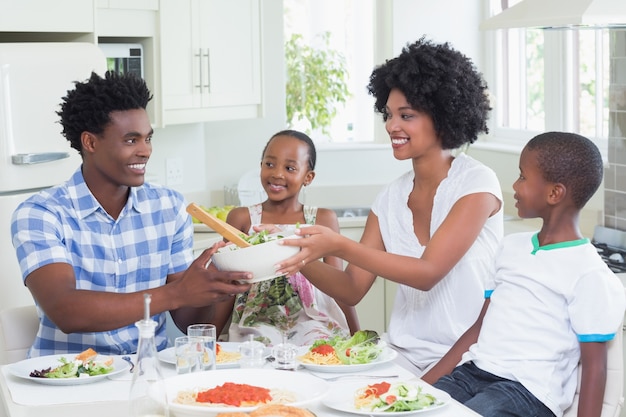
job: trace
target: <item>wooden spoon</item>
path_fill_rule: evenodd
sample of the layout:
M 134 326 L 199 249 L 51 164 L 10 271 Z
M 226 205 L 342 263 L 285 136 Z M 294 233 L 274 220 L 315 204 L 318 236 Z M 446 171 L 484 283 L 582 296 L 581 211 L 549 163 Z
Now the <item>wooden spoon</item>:
M 229 241 L 240 247 L 247 247 L 252 245 L 243 238 L 247 236 L 246 234 L 208 212 L 203 209 L 195 203 L 192 203 L 187 206 L 187 212 L 194 217 L 218 233 Z

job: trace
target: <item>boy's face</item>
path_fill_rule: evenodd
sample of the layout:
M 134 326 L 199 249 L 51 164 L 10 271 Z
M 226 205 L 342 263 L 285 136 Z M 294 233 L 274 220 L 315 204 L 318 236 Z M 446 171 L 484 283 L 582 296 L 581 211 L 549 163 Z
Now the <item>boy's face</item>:
M 540 217 L 544 210 L 548 208 L 548 198 L 551 192 L 553 184 L 545 180 L 539 167 L 537 161 L 537 152 L 524 148 L 520 156 L 520 165 L 519 163 L 520 175 L 513 185 L 515 193 L 514 197 L 516 201 L 515 207 L 517 208 L 519 217 L 524 218 L 531 218 Z

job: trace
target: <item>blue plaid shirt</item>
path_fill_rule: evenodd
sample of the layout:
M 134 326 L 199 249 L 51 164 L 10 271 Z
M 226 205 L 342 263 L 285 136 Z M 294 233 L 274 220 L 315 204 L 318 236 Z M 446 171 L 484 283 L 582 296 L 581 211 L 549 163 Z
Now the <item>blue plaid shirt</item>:
M 91 193 L 86 184 L 80 167 L 66 183 L 42 191 L 20 204 L 13 214 L 11 229 L 14 245 L 24 280 L 32 271 L 52 263 L 67 263 L 73 266 L 77 289 L 123 293 L 135 292 L 164 285 L 168 274 L 184 271 L 192 261 L 193 229 L 185 208 L 186 204 L 182 195 L 174 190 L 148 184 L 132 188 L 126 205 L 116 220 L 108 215 Z M 103 354 L 125 354 L 137 352 L 138 332 L 133 323 L 113 331 L 64 334 L 40 308 L 40 324 L 36 339 L 29 352 L 29 357 L 63 353 L 79 352 L 90 347 Z M 165 312 L 152 317 L 159 323 L 156 329 L 156 341 L 158 349 L 166 347 Z

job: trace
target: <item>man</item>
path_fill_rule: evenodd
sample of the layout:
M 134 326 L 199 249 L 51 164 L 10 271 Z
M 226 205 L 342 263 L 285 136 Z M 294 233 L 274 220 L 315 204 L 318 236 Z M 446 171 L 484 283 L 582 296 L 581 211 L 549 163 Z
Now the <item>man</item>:
M 40 326 L 29 356 L 82 351 L 90 346 L 102 354 L 125 354 L 137 351 L 138 335 L 134 323 L 144 315 L 143 293 L 148 292 L 152 295 L 151 311 L 157 321 L 156 340 L 158 350 L 167 346 L 164 312 L 170 311 L 177 326 L 183 330 L 191 323 L 210 322 L 212 305 L 228 296 L 248 290 L 249 285 L 237 284 L 238 280 L 249 278 L 247 272 L 222 273 L 207 264 L 215 248 L 207 249 L 194 262 L 192 256 L 193 232 L 183 196 L 176 191 L 144 183 L 146 165 L 151 154 L 153 132 L 146 110 L 151 95 L 144 81 L 132 75 L 107 72 L 103 78 L 93 72 L 86 82 L 80 83 L 64 97 L 59 112 L 64 136 L 82 157 L 82 165 L 66 183 L 42 191 L 23 202 L 14 212 L 11 227 L 13 241 L 25 284 L 31 292 L 39 310 Z

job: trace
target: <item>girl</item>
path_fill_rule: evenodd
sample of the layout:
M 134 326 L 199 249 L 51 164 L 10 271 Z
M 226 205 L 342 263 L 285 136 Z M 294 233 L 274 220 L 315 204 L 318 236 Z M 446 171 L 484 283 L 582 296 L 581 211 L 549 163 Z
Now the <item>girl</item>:
M 283 332 L 287 335 L 288 342 L 298 345 L 307 345 L 318 339 L 337 335 L 345 336 L 360 329 L 354 307 L 341 305 L 311 284 L 301 272 L 253 284 L 249 291 L 237 295 L 217 307 L 216 324 L 221 329 L 232 314 L 228 341 L 246 341 L 250 335 L 266 344 L 278 344 L 282 342 Z M 307 206 L 300 203 L 298 199 L 301 188 L 310 184 L 315 176 L 316 151 L 313 142 L 306 134 L 292 130 L 285 130 L 277 133 L 269 140 L 262 154 L 260 181 L 268 197 L 263 203 L 248 207 L 238 207 L 229 212 L 227 222 L 247 234 L 260 229 L 253 227 L 262 223 L 275 225 L 279 229 L 289 234 L 294 232 L 297 224 L 319 224 L 339 232 L 337 216 L 332 210 Z M 323 261 L 334 270 L 342 267 L 341 258 L 327 257 Z

